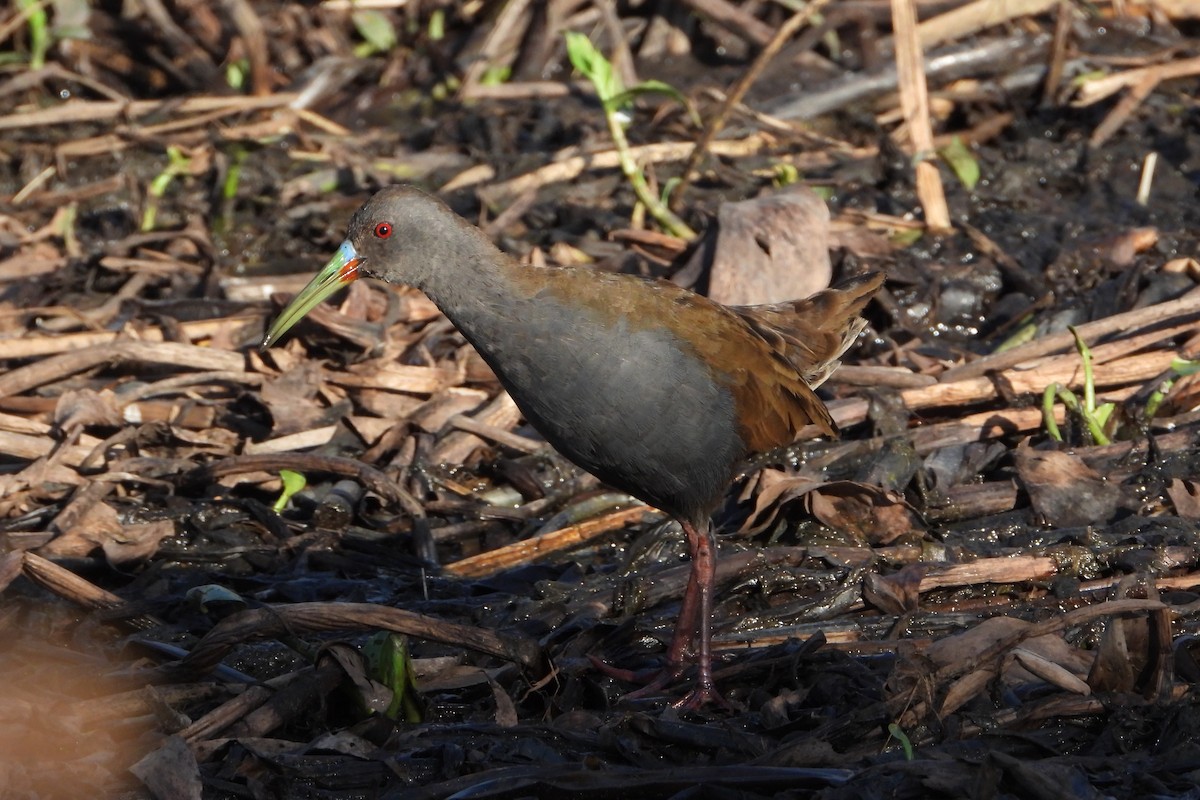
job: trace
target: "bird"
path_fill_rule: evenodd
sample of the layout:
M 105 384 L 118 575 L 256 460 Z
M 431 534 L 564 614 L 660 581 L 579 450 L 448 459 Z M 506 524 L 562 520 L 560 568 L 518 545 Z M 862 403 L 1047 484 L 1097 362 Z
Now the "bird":
M 344 286 L 364 276 L 423 291 L 488 364 L 530 425 L 566 458 L 607 485 L 634 496 L 677 520 L 686 535 L 692 564 L 676 627 L 656 689 L 682 677 L 692 661 L 696 669 L 695 687 L 675 705 L 689 709 L 724 701 L 713 683 L 711 649 L 711 623 L 717 547 L 711 517 L 740 468 L 750 456 L 787 446 L 807 424 L 833 438 L 838 430 L 823 401 L 814 393 L 865 327 L 861 312 L 885 281 L 881 272 L 858 275 L 804 299 L 758 306 L 726 306 L 667 281 L 579 266 L 523 266 L 439 199 L 413 186 L 397 185 L 381 189 L 352 215 L 346 238 L 326 265 L 286 306 L 266 332 L 261 348 L 268 348 L 318 304 Z

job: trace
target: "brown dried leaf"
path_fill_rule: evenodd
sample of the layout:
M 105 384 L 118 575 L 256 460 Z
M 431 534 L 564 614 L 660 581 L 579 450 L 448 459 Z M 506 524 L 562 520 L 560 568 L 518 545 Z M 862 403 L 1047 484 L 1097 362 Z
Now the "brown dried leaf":
M 102 548 L 109 563 L 114 566 L 147 559 L 156 552 L 161 541 L 175 534 L 174 522 L 167 520 L 160 520 L 155 522 L 125 525 L 115 534 L 102 543 Z
M 1178 515 L 1183 518 L 1191 520 L 1200 519 L 1200 484 L 1194 481 L 1175 478 L 1171 482 L 1166 491 Z
M 86 389 L 65 391 L 60 397 L 54 412 L 54 422 L 60 428 L 66 430 L 94 425 L 100 425 L 113 427 L 121 425 L 125 422 L 120 404 L 111 390 L 94 391 Z
M 756 484 L 757 493 L 754 498 L 755 507 L 741 528 L 741 532 L 749 534 L 757 533 L 771 526 L 777 517 L 783 505 L 794 499 L 802 497 L 814 488 L 821 485 L 819 481 L 803 475 L 790 475 L 779 470 L 765 469 L 760 472 Z
M 1091 695 L 1091 689 L 1085 681 L 1063 666 L 1024 647 L 1018 647 L 1013 650 L 1014 660 L 1023 668 L 1042 680 L 1067 691 L 1085 696 Z
M 873 485 L 850 481 L 835 481 L 820 486 L 807 493 L 808 510 L 821 522 L 836 530 L 852 533 L 862 540 L 872 544 L 888 544 L 907 533 L 924 530 L 918 516 L 900 493 Z
M 56 538 L 39 549 L 38 554 L 47 557 L 85 557 L 114 538 L 122 535 L 123 527 L 120 522 L 116 510 L 104 503 L 95 503 L 88 506 L 80 514 L 64 524 Z
M 996 666 L 990 666 L 972 670 L 962 677 L 950 684 L 939 710 L 939 717 L 943 718 L 962 707 L 984 691 L 997 674 Z
M 1058 528 L 1084 526 L 1109 521 L 1118 509 L 1121 499 L 1120 492 L 1075 455 L 1058 451 L 1036 451 L 1022 448 L 1016 452 L 1015 457 L 1019 477 L 1030 497 L 1033 508 L 1051 525 Z
M 181 736 L 176 735 L 167 738 L 161 747 L 147 755 L 130 767 L 130 771 L 144 783 L 155 798 L 177 798 L 181 800 L 199 800 L 202 795 L 202 783 L 197 759 L 187 742 Z
M 885 613 L 892 614 L 901 614 L 916 610 L 919 606 L 919 591 L 922 579 L 929 569 L 930 565 L 924 564 L 911 564 L 890 575 L 882 576 L 872 572 L 867 572 L 864 577 L 863 596 L 866 601 Z
M 326 410 L 315 401 L 322 382 L 322 370 L 315 361 L 304 360 L 274 378 L 263 381 L 260 393 L 261 400 L 269 409 L 274 422 L 273 436 L 277 437 L 316 427 L 322 424 Z
M 832 273 L 829 255 L 829 212 L 821 198 L 805 186 L 795 190 L 765 195 L 746 201 L 723 203 L 718 212 L 718 231 L 711 269 L 709 296 L 726 305 L 754 305 L 807 297 L 829 285 Z

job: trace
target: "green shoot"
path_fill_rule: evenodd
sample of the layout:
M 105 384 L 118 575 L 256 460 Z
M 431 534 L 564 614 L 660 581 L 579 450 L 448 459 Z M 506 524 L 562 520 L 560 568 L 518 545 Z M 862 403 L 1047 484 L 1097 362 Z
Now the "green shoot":
M 445 36 L 445 10 L 440 8 L 434 10 L 431 15 L 428 27 L 428 34 L 431 41 L 441 41 Z
M 306 485 L 306 479 L 303 474 L 292 470 L 282 469 L 279 474 L 283 485 L 280 495 L 273 505 L 273 510 L 277 513 L 281 513 L 288 503 L 293 495 L 304 489 Z
M 168 165 L 151 181 L 148 191 L 148 200 L 143 215 L 141 226 L 143 232 L 154 230 L 160 201 L 175 178 L 179 176 L 189 174 L 191 167 L 191 158 L 176 146 L 167 146 Z
M 370 637 L 362 649 L 369 678 L 388 687 L 393 692 L 393 698 L 385 714 L 389 719 L 414 723 L 421 722 L 423 717 L 416 685 L 413 676 L 413 667 L 406 636 L 388 631 L 380 631 Z
M 907 247 L 914 244 L 922 238 L 924 234 L 924 229 L 919 227 L 896 229 L 889 235 L 889 241 L 899 248 Z
M 1056 397 L 1071 412 L 1079 416 L 1083 421 L 1093 442 L 1098 445 L 1106 445 L 1111 443 L 1111 438 L 1107 429 L 1116 407 L 1115 403 L 1110 402 L 1097 406 L 1096 401 L 1091 352 L 1074 327 L 1070 327 L 1083 366 L 1084 376 L 1083 397 L 1082 401 L 1074 394 L 1060 384 L 1055 383 L 1047 387 L 1043 394 L 1043 422 L 1049 436 L 1059 442 L 1064 441 L 1054 419 L 1054 401 Z
M 914 750 L 910 740 L 897 723 L 889 723 L 888 728 L 889 736 L 897 740 L 900 744 L 904 752 L 906 760 L 910 761 L 914 760 Z
M 245 85 L 247 77 L 249 73 L 249 63 L 247 59 L 237 59 L 229 63 L 226 67 L 226 81 L 229 86 L 236 91 L 241 91 Z
M 364 58 L 377 53 L 386 53 L 395 47 L 399 41 L 395 28 L 385 14 L 369 9 L 361 9 L 353 12 L 351 16 L 355 28 L 364 41 L 355 47 L 354 53 L 357 58 Z
M 1179 377 L 1200 373 L 1200 362 L 1181 359 L 1174 359 L 1170 368 L 1171 376 L 1163 380 L 1160 384 L 1149 396 L 1144 413 L 1144 418 L 1147 422 L 1154 419 L 1171 388 Z
M 672 212 L 651 190 L 641 169 L 635 162 L 625 132 L 623 108 L 639 95 L 646 93 L 664 93 L 691 108 L 681 93 L 661 81 L 646 81 L 628 89 L 624 86 L 609 60 L 599 52 L 585 35 L 570 31 L 565 34 L 568 57 L 575 69 L 593 84 L 601 104 L 608 128 L 620 161 L 622 173 L 633 189 L 639 201 L 666 231 L 685 240 L 694 240 L 698 234 Z
M 510 79 L 512 74 L 512 68 L 508 65 L 492 65 L 487 68 L 479 80 L 480 85 L 485 86 L 495 86 L 502 85 Z
M 45 10 L 46 3 L 36 0 L 18 0 L 18 5 L 21 11 L 27 15 L 26 23 L 28 27 L 30 52 L 29 65 L 31 69 L 40 69 L 45 66 L 46 55 L 50 46 L 50 39 L 48 17 Z
M 954 136 L 949 144 L 937 150 L 938 155 L 951 169 L 966 189 L 973 190 L 980 178 L 980 168 L 977 160 L 969 148 L 958 136 Z
M 794 184 L 798 182 L 800 178 L 800 174 L 798 169 L 794 164 L 780 161 L 775 164 L 773 170 L 774 173 L 772 183 L 778 188 L 783 188 Z

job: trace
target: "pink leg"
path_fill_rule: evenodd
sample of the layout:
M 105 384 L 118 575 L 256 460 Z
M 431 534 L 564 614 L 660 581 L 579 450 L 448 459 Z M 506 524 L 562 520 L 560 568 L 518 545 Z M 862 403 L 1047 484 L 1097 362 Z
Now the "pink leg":
M 672 655 L 686 623 L 688 627 L 688 640 L 699 625 L 699 645 L 695 655 L 698 672 L 696 688 L 675 705 L 682 708 L 698 708 L 709 702 L 716 702 L 726 706 L 730 705 L 716 691 L 712 676 L 711 649 L 711 622 L 716 566 L 716 542 L 710 523 L 705 523 L 701 531 L 693 525 L 685 522 L 683 526 L 691 545 L 693 562 L 691 574 L 675 639 L 672 644 Z M 690 607 L 691 620 L 687 619 Z
M 698 672 L 696 688 L 674 705 L 681 708 L 694 709 L 711 702 L 730 708 L 730 704 L 717 692 L 713 683 L 711 657 L 711 621 L 716 568 L 716 541 L 709 522 L 705 521 L 702 528 L 687 522 L 681 523 L 688 540 L 692 563 L 687 586 L 682 601 L 679 617 L 667 655 L 667 665 L 643 687 L 625 696 L 625 700 L 653 696 L 682 675 L 690 655 L 696 663 Z M 589 657 L 597 668 L 614 677 L 625 680 L 640 680 L 643 676 L 616 669 L 593 657 Z M 691 652 L 691 645 L 698 635 L 699 647 Z

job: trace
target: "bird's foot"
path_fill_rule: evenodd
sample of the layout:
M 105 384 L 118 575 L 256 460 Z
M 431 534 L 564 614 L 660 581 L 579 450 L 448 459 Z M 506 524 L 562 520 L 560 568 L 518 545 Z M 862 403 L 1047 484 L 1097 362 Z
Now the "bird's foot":
M 712 687 L 698 686 L 685 696 L 671 705 L 676 708 L 682 710 L 698 710 L 707 705 L 714 704 L 727 711 L 734 712 L 738 709 Z
M 587 656 L 595 668 L 607 676 L 623 682 L 641 684 L 641 688 L 635 690 L 622 696 L 619 701 L 640 700 L 656 696 L 672 683 L 680 678 L 683 673 L 682 665 L 675 667 L 670 666 L 633 671 L 615 667 L 590 654 Z
M 635 671 L 617 668 L 592 655 L 587 656 L 595 668 L 609 677 L 625 682 L 643 684 L 640 688 L 623 695 L 618 702 L 642 700 L 659 696 L 668 686 L 682 678 L 685 671 L 683 665 L 647 669 Z M 728 711 L 736 711 L 736 708 L 717 691 L 711 683 L 707 685 L 700 684 L 681 699 L 670 703 L 673 707 L 683 710 L 697 710 L 707 705 L 716 705 Z

